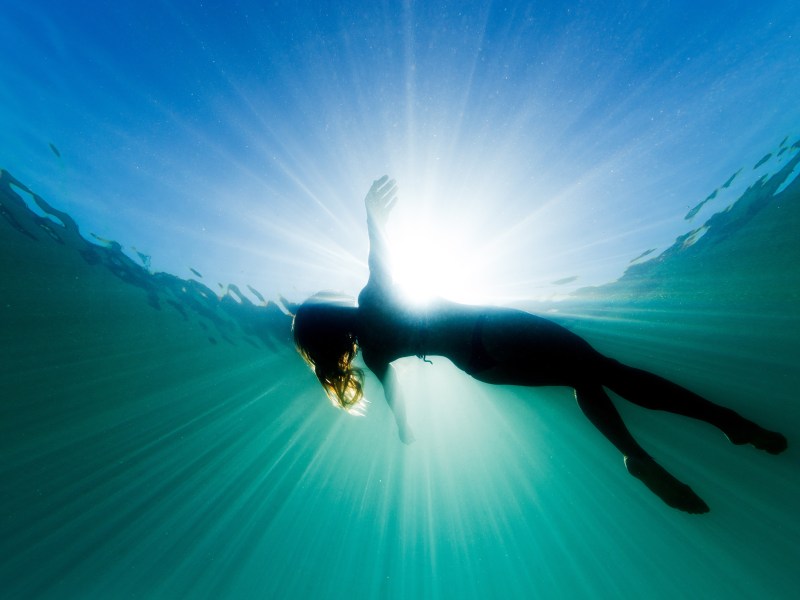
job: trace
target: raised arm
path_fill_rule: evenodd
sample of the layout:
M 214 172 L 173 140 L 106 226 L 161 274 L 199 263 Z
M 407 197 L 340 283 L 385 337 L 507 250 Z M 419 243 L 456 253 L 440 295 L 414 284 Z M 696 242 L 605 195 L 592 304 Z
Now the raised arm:
M 373 183 L 365 199 L 370 247 L 368 263 L 370 271 L 369 283 L 378 285 L 382 287 L 392 285 L 391 276 L 389 266 L 389 257 L 385 229 L 389 214 L 397 200 L 397 187 L 396 182 L 385 175 Z

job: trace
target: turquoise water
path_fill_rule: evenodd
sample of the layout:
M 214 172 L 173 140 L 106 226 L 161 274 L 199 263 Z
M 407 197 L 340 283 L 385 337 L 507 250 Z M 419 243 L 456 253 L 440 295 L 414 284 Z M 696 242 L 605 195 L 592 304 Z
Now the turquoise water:
M 671 415 L 650 413 L 620 403 L 621 410 L 644 445 L 707 500 L 713 511 L 698 518 L 668 508 L 625 472 L 619 455 L 581 416 L 567 389 L 492 388 L 469 379 L 442 358 L 429 365 L 410 358 L 399 365 L 418 441 L 404 447 L 372 381 L 366 391 L 373 399 L 365 418 L 352 418 L 332 409 L 289 343 L 289 318 L 271 301 L 254 304 L 234 290 L 220 297 L 200 282 L 148 271 L 110 243 L 89 242 L 77 233 L 75 222 L 3 172 L 0 229 L 2 272 L 2 420 L 0 583 L 6 598 L 220 598 L 596 597 L 792 598 L 800 581 L 796 565 L 800 537 L 797 433 L 800 429 L 798 343 L 800 181 L 793 178 L 800 154 L 790 139 L 778 169 L 749 188 L 730 208 L 709 218 L 705 235 L 688 245 L 686 237 L 658 257 L 631 267 L 619 282 L 581 291 L 567 301 L 539 306 L 621 360 L 658 372 L 789 435 L 791 449 L 779 458 L 729 444 L 715 429 Z
M 800 586 L 800 463 L 800 368 L 800 128 L 800 9 L 795 1 L 642 3 L 499 0 L 491 3 L 341 1 L 126 2 L 11 0 L 0 9 L 0 598 L 287 598 L 517 598 L 794 599 Z M 495 387 L 474 381 L 441 358 L 397 362 L 416 442 L 403 446 L 376 381 L 366 380 L 367 416 L 355 418 L 334 410 L 290 343 L 287 307 L 322 289 L 356 296 L 368 276 L 363 197 L 371 181 L 385 172 L 398 179 L 401 193 L 388 230 L 398 282 L 459 300 L 517 306 L 554 318 L 619 360 L 660 374 L 789 437 L 789 451 L 777 457 L 731 444 L 715 429 L 674 415 L 648 412 L 618 399 L 618 408 L 643 446 L 708 502 L 711 513 L 694 517 L 669 508 L 626 472 L 617 451 L 585 420 L 568 389 Z

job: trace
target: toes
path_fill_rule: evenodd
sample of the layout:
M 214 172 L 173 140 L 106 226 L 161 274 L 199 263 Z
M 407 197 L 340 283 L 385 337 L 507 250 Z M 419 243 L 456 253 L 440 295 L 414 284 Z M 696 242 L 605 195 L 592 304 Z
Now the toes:
M 673 506 L 691 514 L 702 514 L 710 512 L 710 509 L 706 502 L 701 498 L 688 486 L 686 486 L 686 492 L 680 506 Z
M 757 426 L 746 434 L 732 435 L 727 436 L 732 443 L 736 445 L 744 445 L 748 444 L 774 455 L 784 452 L 788 447 L 788 442 L 785 436 L 780 433 L 770 431 Z
M 629 473 L 638 479 L 667 504 L 673 508 L 692 514 L 701 514 L 709 512 L 709 507 L 690 487 L 678 480 L 650 458 L 625 457 L 625 463 Z
M 786 450 L 788 446 L 788 442 L 785 436 L 777 432 L 773 432 L 759 428 L 759 430 L 753 437 L 750 443 L 757 448 L 775 455 L 781 453 Z

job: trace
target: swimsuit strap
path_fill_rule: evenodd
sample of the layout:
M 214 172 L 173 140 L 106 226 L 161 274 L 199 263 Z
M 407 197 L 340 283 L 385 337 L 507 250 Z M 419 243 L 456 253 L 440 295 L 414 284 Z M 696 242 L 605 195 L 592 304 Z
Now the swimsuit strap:
M 417 350 L 416 357 L 429 364 L 433 364 L 431 360 L 428 359 L 426 353 L 422 350 L 426 347 L 428 338 L 428 332 L 427 313 L 419 326 L 417 340 Z

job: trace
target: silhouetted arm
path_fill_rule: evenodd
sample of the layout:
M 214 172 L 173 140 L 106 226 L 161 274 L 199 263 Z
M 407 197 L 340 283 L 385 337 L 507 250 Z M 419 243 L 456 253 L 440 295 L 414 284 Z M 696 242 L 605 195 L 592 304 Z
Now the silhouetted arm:
M 370 247 L 368 263 L 370 271 L 369 284 L 376 284 L 381 287 L 389 287 L 392 283 L 389 265 L 389 255 L 385 230 L 389 214 L 397 200 L 397 184 L 385 175 L 373 183 L 365 199 Z
M 391 364 L 384 363 L 376 364 L 368 362 L 365 359 L 366 364 L 381 382 L 384 390 L 384 394 L 388 405 L 394 417 L 397 427 L 400 440 L 406 444 L 410 444 L 414 442 L 415 438 L 407 420 L 406 408 L 402 393 L 399 386 L 395 369 Z

